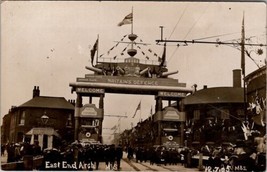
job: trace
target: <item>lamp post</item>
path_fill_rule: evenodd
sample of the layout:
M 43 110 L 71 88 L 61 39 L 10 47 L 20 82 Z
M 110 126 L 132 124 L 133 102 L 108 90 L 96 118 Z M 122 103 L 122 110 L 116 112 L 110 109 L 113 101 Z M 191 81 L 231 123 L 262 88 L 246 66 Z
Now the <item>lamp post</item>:
M 42 115 L 44 116 L 41 116 L 41 120 L 44 126 L 46 125 L 49 119 L 50 118 L 46 115 Z

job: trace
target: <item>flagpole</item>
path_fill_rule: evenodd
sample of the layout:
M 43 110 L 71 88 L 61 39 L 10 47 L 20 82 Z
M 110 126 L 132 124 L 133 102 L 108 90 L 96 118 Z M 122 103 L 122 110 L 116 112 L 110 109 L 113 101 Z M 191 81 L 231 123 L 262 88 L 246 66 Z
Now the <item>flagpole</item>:
M 97 41 L 98 39 L 97 44 L 97 51 L 96 64 L 98 64 L 98 58 L 99 44 L 99 33 L 97 36 Z
M 245 76 L 245 35 L 244 20 L 244 11 L 243 13 L 242 25 L 241 40 L 241 64 L 243 79 L 243 85 L 244 93 L 243 91 L 244 101 L 244 105 L 243 105 L 244 107 L 245 121 L 249 120 L 248 119 L 248 117 L 246 111 L 246 91 Z
M 132 7 L 132 17 L 131 30 L 131 34 L 133 34 L 133 5 Z

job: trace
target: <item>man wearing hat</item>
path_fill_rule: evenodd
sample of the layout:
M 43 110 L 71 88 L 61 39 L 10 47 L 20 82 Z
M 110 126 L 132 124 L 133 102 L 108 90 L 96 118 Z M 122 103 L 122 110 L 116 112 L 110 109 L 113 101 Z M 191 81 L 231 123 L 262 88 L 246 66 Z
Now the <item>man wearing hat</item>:
M 255 168 L 255 162 L 250 156 L 246 151 L 245 153 L 245 147 L 247 146 L 243 140 L 238 140 L 240 141 L 237 141 L 235 146 L 235 150 L 234 150 L 237 156 L 233 163 L 233 171 L 253 171 Z

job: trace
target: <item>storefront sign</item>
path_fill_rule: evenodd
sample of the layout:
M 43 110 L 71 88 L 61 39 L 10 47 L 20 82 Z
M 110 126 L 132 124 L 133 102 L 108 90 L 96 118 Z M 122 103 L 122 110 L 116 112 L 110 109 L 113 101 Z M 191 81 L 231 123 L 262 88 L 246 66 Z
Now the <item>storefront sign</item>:
M 153 81 L 149 80 L 151 81 L 147 80 L 143 80 L 139 79 L 141 80 L 134 79 L 136 80 L 126 79 L 107 79 L 108 83 L 121 84 L 136 85 L 159 85 L 157 81 L 151 80 Z
M 186 97 L 186 93 L 182 92 L 166 92 L 160 91 L 159 93 L 158 91 L 158 96 L 165 97 Z
M 97 115 L 97 111 L 92 107 L 85 107 L 83 111 L 82 110 L 81 115 L 86 116 L 96 116 Z
M 173 86 L 184 87 L 187 85 L 184 83 L 179 83 L 177 79 L 165 78 L 149 78 L 133 77 L 129 77 L 123 76 L 125 77 L 117 76 L 101 76 L 89 75 L 89 74 L 84 77 L 86 78 L 77 78 L 77 82 L 83 82 L 104 83 L 115 84 L 134 85 L 141 85 L 160 86 Z
M 177 121 L 185 121 L 185 114 L 184 112 L 180 112 L 176 109 L 172 107 L 167 107 L 163 112 L 163 120 L 170 121 L 168 120 Z
M 105 92 L 105 90 L 104 89 L 96 88 L 78 88 L 80 87 L 76 88 L 76 92 L 79 93 L 89 93 L 104 94 Z

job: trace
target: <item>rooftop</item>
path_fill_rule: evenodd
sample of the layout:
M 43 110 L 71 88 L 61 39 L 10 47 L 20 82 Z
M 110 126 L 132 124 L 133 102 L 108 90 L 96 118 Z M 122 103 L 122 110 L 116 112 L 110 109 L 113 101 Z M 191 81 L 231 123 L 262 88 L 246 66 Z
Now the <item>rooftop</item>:
M 50 108 L 61 109 L 65 109 L 74 110 L 74 106 L 70 103 L 63 97 L 52 97 L 42 96 L 38 96 L 36 97 L 35 97 L 21 105 L 18 107 L 28 107 L 45 108 Z
M 244 93 L 243 88 L 237 87 L 216 87 L 212 88 L 208 88 L 197 91 L 193 94 L 186 97 L 184 100 L 185 105 L 202 104 L 221 103 L 243 103 L 244 101 Z

